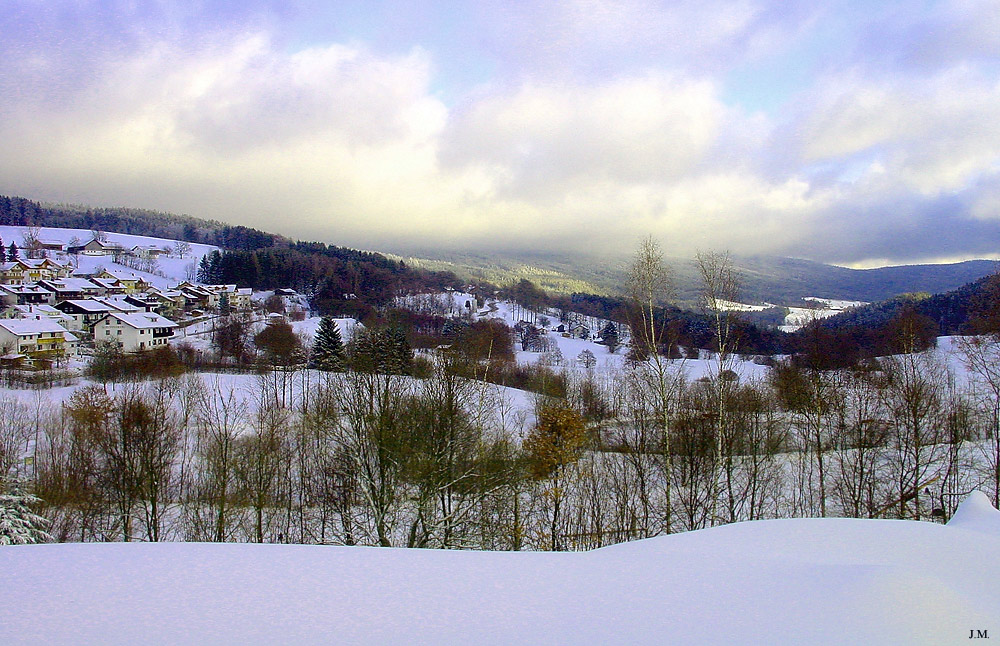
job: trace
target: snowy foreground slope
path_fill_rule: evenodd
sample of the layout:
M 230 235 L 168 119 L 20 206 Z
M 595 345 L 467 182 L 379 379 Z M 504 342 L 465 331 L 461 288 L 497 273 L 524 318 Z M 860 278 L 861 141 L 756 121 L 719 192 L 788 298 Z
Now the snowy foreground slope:
M 917 522 L 828 519 L 757 521 L 636 542 L 584 553 L 502 553 L 307 546 L 228 544 L 71 544 L 0 548 L 0 644 L 633 644 L 966 644 L 972 630 L 1000 636 L 1000 516 L 978 492 L 966 502 L 948 526 Z

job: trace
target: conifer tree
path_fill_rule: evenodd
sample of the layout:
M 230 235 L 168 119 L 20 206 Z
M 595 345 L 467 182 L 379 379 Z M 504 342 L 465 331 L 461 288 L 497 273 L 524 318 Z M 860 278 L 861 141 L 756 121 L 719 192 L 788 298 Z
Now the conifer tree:
M 221 316 L 229 316 L 231 313 L 231 305 L 229 296 L 228 292 L 223 292 L 220 297 L 219 304 L 219 312 Z
M 339 329 L 333 318 L 325 315 L 321 320 L 316 335 L 313 347 L 310 367 L 323 371 L 342 372 L 345 368 L 345 353 L 343 343 Z
M 618 331 L 614 323 L 609 321 L 602 331 L 601 336 L 602 343 L 607 346 L 610 353 L 614 353 L 620 345 Z
M 387 332 L 387 337 L 389 364 L 389 372 L 395 374 L 402 374 L 407 375 L 412 372 L 413 352 L 404 332 L 398 328 L 393 328 Z
M 17 245 L 12 241 L 8 249 L 7 260 L 11 262 L 17 261 L 19 256 L 18 249 Z
M 39 543 L 48 541 L 52 538 L 44 529 L 48 524 L 48 520 L 32 511 L 31 507 L 40 501 L 34 495 L 24 491 L 16 481 L 6 488 L 0 481 L 0 545 L 13 545 Z
M 394 329 L 390 330 L 362 330 L 355 334 L 352 340 L 349 357 L 352 369 L 356 371 L 389 374 L 410 374 L 412 368 L 413 352 L 402 330 Z

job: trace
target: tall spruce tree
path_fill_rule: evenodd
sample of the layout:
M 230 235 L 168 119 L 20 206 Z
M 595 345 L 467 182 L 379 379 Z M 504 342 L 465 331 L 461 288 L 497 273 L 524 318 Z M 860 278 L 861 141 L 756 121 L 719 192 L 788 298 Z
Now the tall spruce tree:
M 618 331 L 617 327 L 614 323 L 609 321 L 603 329 L 601 333 L 601 342 L 608 347 L 609 353 L 615 353 L 620 344 Z
M 221 316 L 231 316 L 231 304 L 228 292 L 223 292 L 220 297 L 219 302 L 219 312 Z
M 344 371 L 346 363 L 345 350 L 339 329 L 333 318 L 329 316 L 323 316 L 316 334 L 311 356 L 310 367 L 323 371 L 338 372 Z
M 393 328 L 388 331 L 386 340 L 388 346 L 389 368 L 389 372 L 396 374 L 403 374 L 407 375 L 411 374 L 414 355 L 408 339 L 402 329 L 398 328 Z
M 11 262 L 18 260 L 19 256 L 18 248 L 16 244 L 12 241 L 8 249 L 7 258 L 8 261 Z

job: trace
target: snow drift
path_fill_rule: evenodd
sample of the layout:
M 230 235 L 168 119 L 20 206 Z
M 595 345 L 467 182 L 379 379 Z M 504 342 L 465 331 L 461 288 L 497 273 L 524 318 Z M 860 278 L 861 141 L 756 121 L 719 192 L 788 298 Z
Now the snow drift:
M 499 553 L 314 546 L 227 544 L 68 544 L 0 548 L 0 643 L 7 644 L 471 644 L 932 644 L 965 643 L 973 629 L 1000 636 L 1000 515 L 979 492 L 965 502 L 949 526 L 911 521 L 836 519 L 773 520 L 743 523 L 609 547 L 587 553 Z

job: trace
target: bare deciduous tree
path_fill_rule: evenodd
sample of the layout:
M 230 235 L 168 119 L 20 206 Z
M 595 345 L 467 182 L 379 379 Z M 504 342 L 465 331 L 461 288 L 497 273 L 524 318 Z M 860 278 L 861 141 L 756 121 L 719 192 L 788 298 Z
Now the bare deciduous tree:
M 636 366 L 644 377 L 644 386 L 651 389 L 655 395 L 648 411 L 645 407 L 632 417 L 645 417 L 652 412 L 658 421 L 659 439 L 656 447 L 662 457 L 664 492 L 663 531 L 669 534 L 672 530 L 673 511 L 672 480 L 671 416 L 673 408 L 673 386 L 667 358 L 662 355 L 665 344 L 668 357 L 671 351 L 665 318 L 657 315 L 657 311 L 673 294 L 672 278 L 658 244 L 650 237 L 642 241 L 628 270 L 627 286 L 632 304 L 631 323 L 634 355 L 636 343 L 642 348 L 640 356 L 649 355 L 649 360 Z M 643 452 L 653 449 L 644 438 L 640 438 Z M 642 430 L 647 427 L 641 423 L 636 430 Z M 644 502 L 644 516 L 648 516 Z M 636 462 L 636 468 L 644 468 Z M 642 493 L 643 501 L 648 494 Z
M 728 375 L 732 374 L 732 360 L 738 341 L 737 316 L 731 304 L 738 302 L 740 285 L 738 274 L 728 253 L 710 252 L 699 252 L 696 259 L 702 282 L 702 306 L 711 319 L 716 355 L 715 372 L 710 381 L 715 388 L 716 440 L 715 463 L 717 469 L 723 466 L 723 457 L 722 453 L 724 433 L 727 424 L 726 405 L 730 388 L 736 384 Z M 716 507 L 720 496 L 717 490 L 713 497 L 712 519 L 717 519 Z M 717 478 L 714 486 L 719 487 Z

